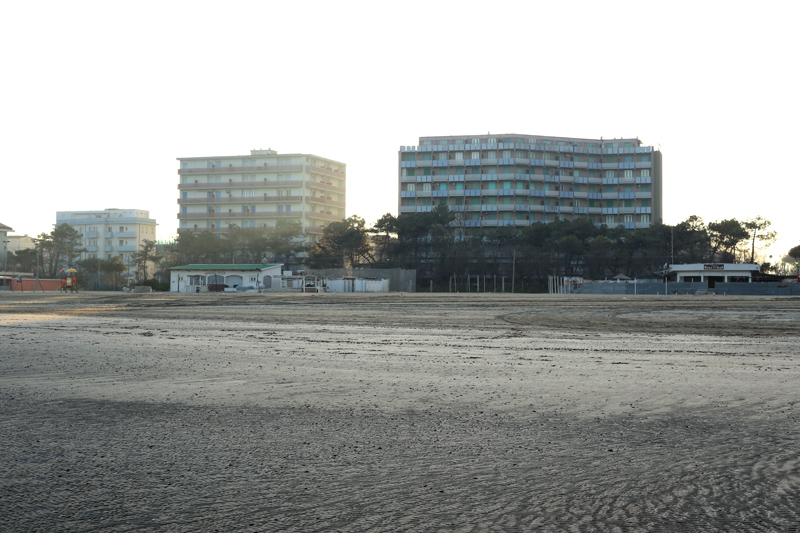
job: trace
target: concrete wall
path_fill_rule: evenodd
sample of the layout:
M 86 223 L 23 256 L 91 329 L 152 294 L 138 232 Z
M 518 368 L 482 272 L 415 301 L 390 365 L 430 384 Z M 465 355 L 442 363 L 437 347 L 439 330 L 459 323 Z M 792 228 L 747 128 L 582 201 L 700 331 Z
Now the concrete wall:
M 314 275 L 332 278 L 347 277 L 389 279 L 389 291 L 400 292 L 416 292 L 416 270 L 396 269 L 349 269 L 307 269 L 306 273 L 310 275 Z

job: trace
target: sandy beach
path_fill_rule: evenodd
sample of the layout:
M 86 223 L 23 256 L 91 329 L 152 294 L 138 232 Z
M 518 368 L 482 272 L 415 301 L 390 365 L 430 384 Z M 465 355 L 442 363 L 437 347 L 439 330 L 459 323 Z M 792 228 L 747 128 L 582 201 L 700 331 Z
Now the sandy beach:
M 514 295 L 508 294 L 226 294 L 208 295 L 86 293 L 77 295 L 0 293 L 0 531 L 800 531 L 800 298 L 778 297 Z

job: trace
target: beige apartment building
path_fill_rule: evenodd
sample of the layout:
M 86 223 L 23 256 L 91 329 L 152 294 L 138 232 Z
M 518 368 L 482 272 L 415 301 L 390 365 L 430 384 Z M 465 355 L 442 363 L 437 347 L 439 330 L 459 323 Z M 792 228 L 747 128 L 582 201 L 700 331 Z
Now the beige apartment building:
M 521 226 L 585 216 L 597 225 L 620 226 L 630 229 L 644 228 L 662 219 L 662 159 L 659 151 L 635 138 L 605 140 L 511 134 L 420 137 L 418 145 L 401 147 L 398 155 L 399 213 L 426 212 L 441 204 L 457 214 L 456 225 L 465 228 L 466 233 L 489 227 Z
M 306 244 L 316 242 L 326 224 L 345 219 L 346 187 L 346 164 L 311 154 L 282 154 L 270 149 L 266 150 L 250 150 L 250 155 L 178 158 L 179 164 L 178 232 L 198 232 L 209 231 L 215 234 L 224 234 L 231 228 L 274 228 L 278 220 L 295 220 L 301 222 Z
M 69 211 L 57 212 L 57 225 L 68 224 L 82 234 L 82 244 L 87 252 L 81 253 L 80 260 L 92 257 L 103 259 L 109 259 L 116 256 L 121 256 L 124 264 L 132 266 L 131 254 L 139 250 L 141 243 L 145 240 L 156 241 L 156 221 L 150 218 L 148 210 L 110 208 L 100 211 Z

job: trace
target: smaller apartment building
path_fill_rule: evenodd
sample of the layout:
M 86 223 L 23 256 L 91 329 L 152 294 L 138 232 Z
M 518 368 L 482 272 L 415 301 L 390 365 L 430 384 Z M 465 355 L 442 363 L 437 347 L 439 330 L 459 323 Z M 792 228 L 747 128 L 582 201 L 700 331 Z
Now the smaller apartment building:
M 215 234 L 224 234 L 231 228 L 274 228 L 279 220 L 300 221 L 306 243 L 316 242 L 326 224 L 345 219 L 346 191 L 346 164 L 311 154 L 280 154 L 273 150 L 251 150 L 250 155 L 179 158 L 179 223 L 178 232 L 198 232 L 209 231 Z
M 68 224 L 82 234 L 82 245 L 87 251 L 81 254 L 80 259 L 90 258 L 109 259 L 115 256 L 122 256 L 123 261 L 127 266 L 131 261 L 131 254 L 138 251 L 142 242 L 146 240 L 156 241 L 156 221 L 150 218 L 148 210 L 126 209 L 116 209 L 112 208 L 99 211 L 71 211 L 57 212 L 57 225 Z
M 661 152 L 635 138 L 608 140 L 505 134 L 495 135 L 420 137 L 418 145 L 399 147 L 399 213 L 426 212 L 442 204 L 456 213 L 456 225 L 467 230 L 503 226 L 521 226 L 585 216 L 597 225 L 604 224 L 610 227 L 645 228 L 662 218 Z

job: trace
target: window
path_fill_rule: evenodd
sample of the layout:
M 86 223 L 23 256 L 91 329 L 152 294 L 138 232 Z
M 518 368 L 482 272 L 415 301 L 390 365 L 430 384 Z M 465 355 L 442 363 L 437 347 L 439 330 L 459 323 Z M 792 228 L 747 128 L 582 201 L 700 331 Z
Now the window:
M 505 159 L 507 159 L 511 158 L 511 151 L 509 150 L 505 150 L 502 152 L 503 156 L 501 156 Z
M 472 152 L 471 155 L 471 159 L 475 160 L 479 160 L 480 158 L 480 152 Z
M 455 160 L 463 160 L 463 152 L 455 152 L 454 155 Z
M 431 183 L 423 183 L 422 186 L 422 190 L 427 192 L 431 191 Z
M 606 178 L 614 178 L 614 171 L 612 170 L 607 170 L 606 173 Z
M 415 183 L 408 183 L 407 186 L 406 190 L 409 191 L 415 191 Z
M 633 176 L 633 171 L 631 170 L 624 170 L 624 177 L 627 178 L 632 178 Z
M 650 177 L 650 174 L 649 169 L 642 169 L 641 172 L 641 177 Z
M 607 215 L 605 218 L 605 224 L 608 226 L 614 226 L 614 216 L 612 215 Z
M 642 214 L 641 217 L 641 223 L 645 224 L 649 224 L 650 220 L 650 215 L 648 214 Z
M 490 159 L 496 159 L 496 152 L 494 151 L 488 151 L 487 154 L 487 158 Z
M 438 159 L 441 160 L 447 160 L 447 153 L 443 152 L 441 153 L 439 153 L 439 155 Z

